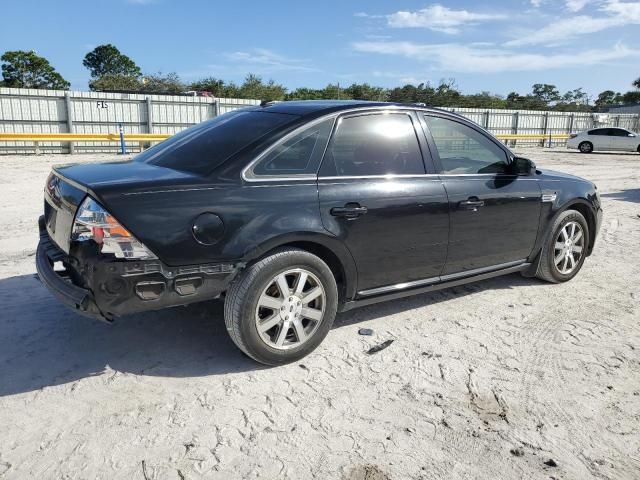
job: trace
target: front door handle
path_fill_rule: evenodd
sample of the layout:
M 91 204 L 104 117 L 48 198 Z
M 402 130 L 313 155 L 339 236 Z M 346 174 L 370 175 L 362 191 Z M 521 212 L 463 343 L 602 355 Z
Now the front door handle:
M 348 203 L 342 207 L 337 207 L 331 208 L 330 212 L 331 216 L 342 217 L 349 219 L 354 219 L 367 213 L 368 211 L 367 207 L 361 205 L 357 203 Z
M 459 206 L 461 209 L 474 211 L 478 211 L 479 208 L 484 206 L 484 201 L 478 199 L 478 197 L 470 197 L 470 198 L 464 201 L 459 202 Z

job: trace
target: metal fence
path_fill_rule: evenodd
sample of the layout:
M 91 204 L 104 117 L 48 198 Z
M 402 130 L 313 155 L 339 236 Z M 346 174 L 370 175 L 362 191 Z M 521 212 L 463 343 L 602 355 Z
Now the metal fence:
M 479 109 L 466 108 L 445 108 L 448 110 L 464 116 L 480 125 L 494 134 L 545 135 L 543 136 L 574 133 L 597 127 L 620 127 L 635 131 L 640 131 L 640 114 L 611 114 L 579 112 L 534 111 L 520 110 Z M 518 145 L 530 145 L 541 144 L 541 140 L 517 140 Z M 551 146 L 565 145 L 566 139 L 551 139 Z M 511 145 L 515 145 L 516 140 L 510 140 Z M 549 140 L 545 140 L 544 145 L 549 145 Z
M 174 134 L 185 128 L 231 110 L 260 103 L 256 100 L 205 97 L 129 94 L 27 89 L 0 88 L 0 133 L 117 133 L 121 124 L 125 133 Z M 70 144 L 58 142 L 42 142 L 38 148 L 43 152 L 55 153 L 86 152 L 113 152 L 120 148 L 117 144 L 104 142 Z M 0 153 L 34 153 L 33 142 L 2 142 L 0 146 Z M 140 147 L 138 141 L 126 146 L 136 152 Z
M 0 133 L 91 133 L 96 134 L 117 133 L 121 124 L 125 133 L 173 134 L 187 127 L 231 110 L 260 103 L 256 100 L 159 95 L 129 94 L 0 88 Z M 461 108 L 447 108 L 470 119 L 495 134 L 543 135 L 547 136 L 577 132 L 599 126 L 616 126 L 636 131 L 640 131 L 640 114 L 617 114 Z M 104 142 L 80 143 L 43 142 L 39 146 L 40 151 L 53 153 L 84 152 L 113 152 L 120 147 L 116 144 Z M 33 153 L 35 145 L 31 142 L 1 142 L 0 153 Z M 539 145 L 543 142 L 538 139 L 507 140 L 512 145 Z M 545 141 L 545 145 L 561 146 L 566 140 L 557 138 Z M 140 148 L 139 142 L 132 142 L 127 149 L 135 151 Z

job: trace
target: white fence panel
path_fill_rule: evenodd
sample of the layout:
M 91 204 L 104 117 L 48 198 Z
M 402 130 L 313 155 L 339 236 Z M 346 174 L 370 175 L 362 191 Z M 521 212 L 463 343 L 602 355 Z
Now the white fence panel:
M 121 124 L 125 133 L 149 133 L 174 134 L 190 126 L 235 109 L 258 104 L 258 100 L 160 95 L 129 94 L 0 88 L 0 132 L 15 133 L 117 133 Z M 83 152 L 114 152 L 119 150 L 119 145 L 107 142 L 66 144 L 58 142 L 41 142 L 40 151 L 56 153 L 67 153 L 71 150 Z M 0 142 L 0 153 L 32 153 L 36 150 L 31 142 Z M 140 147 L 137 142 L 126 146 L 136 152 Z
M 0 132 L 31 133 L 117 133 L 121 124 L 125 133 L 145 133 L 174 134 L 187 127 L 235 109 L 258 104 L 258 100 L 204 97 L 89 92 L 0 88 Z M 640 114 L 596 114 L 580 112 L 564 112 L 461 108 L 446 108 L 470 119 L 495 134 L 531 134 L 544 135 L 577 132 L 599 126 L 617 126 L 636 131 L 640 130 Z M 86 152 L 114 152 L 120 149 L 117 144 L 105 142 L 68 144 L 56 142 L 40 144 L 41 151 L 64 153 L 72 150 Z M 0 142 L 0 153 L 34 153 L 34 145 L 28 142 Z M 540 140 L 518 140 L 517 145 L 531 145 L 540 144 Z M 139 143 L 132 143 L 128 148 L 135 151 L 139 148 Z M 553 140 L 553 145 L 563 145 L 565 140 Z
M 596 127 L 617 126 L 635 131 L 640 131 L 640 114 L 601 114 L 585 112 L 528 111 L 524 110 L 481 109 L 467 108 L 446 108 L 446 110 L 453 111 L 477 123 L 494 134 L 534 134 L 538 135 L 563 134 L 578 132 Z M 540 140 L 517 140 L 518 145 L 530 145 L 541 144 Z M 552 145 L 564 145 L 566 140 L 554 139 Z M 515 145 L 516 141 L 509 141 L 510 145 Z

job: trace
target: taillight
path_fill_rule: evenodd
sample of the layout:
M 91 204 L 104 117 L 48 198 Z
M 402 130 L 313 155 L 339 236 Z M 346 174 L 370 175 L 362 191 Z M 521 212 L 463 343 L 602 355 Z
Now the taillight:
M 570 135 L 569 133 L 569 138 L 575 138 L 579 135 L 575 133 L 571 133 Z
M 87 197 L 80 206 L 76 214 L 71 236 L 71 240 L 80 242 L 92 240 L 99 245 L 101 253 L 114 254 L 116 258 L 137 259 L 153 259 L 158 258 L 151 252 L 98 203 L 90 197 Z

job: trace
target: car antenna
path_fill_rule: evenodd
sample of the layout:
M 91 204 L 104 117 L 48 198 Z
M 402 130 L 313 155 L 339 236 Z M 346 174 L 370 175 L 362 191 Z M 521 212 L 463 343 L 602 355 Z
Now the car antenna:
M 279 103 L 279 101 L 271 100 L 273 101 L 263 100 L 262 100 L 260 104 L 261 107 L 265 107 L 273 105 L 277 103 Z

